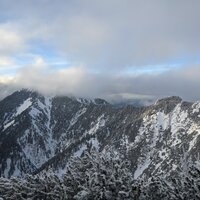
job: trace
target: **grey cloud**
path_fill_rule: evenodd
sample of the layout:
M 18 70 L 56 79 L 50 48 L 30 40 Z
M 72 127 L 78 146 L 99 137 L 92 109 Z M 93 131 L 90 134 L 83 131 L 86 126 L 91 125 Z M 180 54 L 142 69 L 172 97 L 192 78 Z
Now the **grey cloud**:
M 142 98 L 146 99 L 151 98 L 159 98 L 174 95 L 180 95 L 183 99 L 191 101 L 199 100 L 200 96 L 198 93 L 200 82 L 199 78 L 200 74 L 200 65 L 195 66 L 186 66 L 182 68 L 174 70 L 170 70 L 157 75 L 153 74 L 129 75 L 129 76 L 93 73 L 89 72 L 83 67 L 73 67 L 63 70 L 48 72 L 45 67 L 41 67 L 35 66 L 27 67 L 18 71 L 17 76 L 10 82 L 10 86 L 13 92 L 12 85 L 15 88 L 29 88 L 40 91 L 41 93 L 55 95 L 70 95 L 80 97 L 93 98 L 97 97 L 104 98 L 110 101 L 118 99 L 134 99 Z
M 19 88 L 14 85 L 11 83 L 6 84 L 4 83 L 0 83 L 0 100 L 1 100 L 14 92 L 19 89 L 21 89 L 19 86 Z
M 199 10 L 200 4 L 200 0 L 171 0 L 167 1 L 161 0 L 151 0 L 147 1 L 127 0 L 123 1 L 119 0 L 85 0 L 81 1 L 77 0 L 71 1 L 61 0 L 57 1 L 43 0 L 20 0 L 16 2 L 13 0 L 0 0 L 0 28 L 8 24 L 10 32 L 16 42 L 11 45 L 8 49 L 5 56 L 4 53 L 5 48 L 0 49 L 1 57 L 3 56 L 8 60 L 9 54 L 16 54 L 22 45 L 24 53 L 33 53 L 28 48 L 29 42 L 42 40 L 51 46 L 55 47 L 55 51 L 64 57 L 75 66 L 64 69 L 51 71 L 47 66 L 27 66 L 20 69 L 9 84 L 10 90 L 6 88 L 7 93 L 15 88 L 28 87 L 38 90 L 45 93 L 73 95 L 87 97 L 100 97 L 108 99 L 115 98 L 132 97 L 137 97 L 148 98 L 148 96 L 157 98 L 162 96 L 179 95 L 188 100 L 195 100 L 200 98 L 198 93 L 200 70 L 200 65 L 193 65 L 196 56 L 200 51 L 200 14 Z M 191 64 L 175 69 L 173 64 L 168 66 L 169 70 L 161 73 L 155 73 L 133 74 L 134 70 L 128 74 L 123 73 L 131 66 L 134 69 L 152 65 L 152 69 L 156 69 L 156 64 L 165 64 L 174 60 L 175 64 L 178 59 L 189 57 Z M 82 65 L 82 67 L 75 67 L 78 65 Z
M 14 31 L 9 24 L 3 24 L 5 25 L 0 25 L 0 55 L 12 55 L 17 52 L 18 52 L 24 48 L 25 48 L 24 40 L 17 31 Z
M 127 66 L 142 65 L 153 63 L 161 63 L 178 57 L 194 55 L 200 52 L 200 40 L 199 36 L 200 32 L 200 21 L 199 23 L 200 14 L 199 9 L 200 5 L 200 1 L 196 0 L 187 1 L 187 0 L 164 1 L 156 0 L 144 1 L 128 0 L 124 1 L 118 0 L 100 0 L 94 1 L 90 0 L 78 1 L 66 1 L 62 0 L 58 1 L 43 0 L 29 1 L 21 0 L 13 5 L 13 0 L 3 1 L 1 3 L 2 10 L 10 7 L 7 15 L 16 16 L 15 22 L 22 25 L 22 32 L 26 32 L 26 34 L 35 33 L 34 37 L 37 37 L 52 43 L 56 46 L 58 51 L 68 59 L 75 62 L 83 63 L 92 68 L 121 70 Z

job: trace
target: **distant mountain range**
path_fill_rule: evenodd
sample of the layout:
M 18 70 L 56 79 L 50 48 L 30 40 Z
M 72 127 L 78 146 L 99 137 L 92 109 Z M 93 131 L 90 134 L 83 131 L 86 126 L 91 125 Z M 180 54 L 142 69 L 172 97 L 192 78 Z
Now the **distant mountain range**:
M 16 176 L 22 176 L 28 173 L 36 174 L 50 169 L 59 174 L 65 171 L 68 161 L 73 156 L 81 156 L 84 150 L 94 147 L 100 151 L 105 151 L 110 148 L 119 153 L 123 154 L 131 161 L 132 169 L 135 179 L 144 176 L 165 174 L 165 176 L 169 175 L 175 171 L 185 153 L 191 157 L 191 159 L 195 158 L 200 150 L 200 102 L 185 102 L 180 98 L 174 96 L 159 100 L 155 104 L 148 106 L 137 106 L 125 105 L 115 106 L 101 99 L 87 100 L 87 99 L 62 96 L 44 96 L 38 93 L 27 90 L 22 90 L 16 92 L 2 100 L 0 103 L 0 175 L 5 177 Z

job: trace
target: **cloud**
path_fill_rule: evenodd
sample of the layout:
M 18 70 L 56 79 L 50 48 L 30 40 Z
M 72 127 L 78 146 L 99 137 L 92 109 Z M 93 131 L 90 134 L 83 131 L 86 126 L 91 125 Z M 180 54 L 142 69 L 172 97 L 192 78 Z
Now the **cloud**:
M 22 52 L 26 50 L 27 46 L 25 41 L 26 39 L 23 35 L 23 34 L 18 31 L 16 26 L 14 24 L 8 23 L 1 23 L 0 26 L 0 71 L 1 69 L 0 73 L 2 74 L 2 69 L 4 69 L 4 71 L 8 72 L 9 70 L 12 71 L 12 68 L 16 68 L 16 62 L 15 60 L 16 56 L 20 55 Z
M 112 74 L 96 73 L 89 71 L 83 66 L 72 66 L 65 69 L 55 70 L 49 70 L 47 65 L 42 62 L 37 62 L 33 65 L 19 69 L 16 76 L 11 78 L 5 77 L 7 83 L 9 83 L 11 90 L 13 85 L 16 88 L 30 88 L 49 95 L 66 95 L 89 98 L 94 98 L 98 97 L 106 99 L 109 101 L 124 99 L 155 99 L 167 96 L 177 95 L 181 96 L 185 100 L 193 101 L 195 100 L 199 100 L 200 97 L 198 93 L 200 82 L 199 78 L 200 74 L 200 65 L 189 66 L 185 66 L 182 68 L 178 68 L 175 70 L 170 70 L 160 73 L 155 74 L 151 73 L 122 75 L 123 74 Z
M 78 1 L 66 1 L 62 0 L 55 2 L 49 0 L 35 1 L 30 1 L 20 0 L 16 5 L 11 1 L 2 1 L 1 9 L 10 9 L 6 11 L 8 16 L 15 16 L 15 21 L 19 26 L 24 35 L 35 38 L 39 38 L 55 46 L 58 52 L 74 63 L 81 63 L 89 68 L 101 70 L 121 70 L 129 66 L 133 66 L 146 65 L 158 63 L 163 63 L 186 56 L 197 56 L 200 50 L 200 21 L 199 23 L 200 14 L 199 10 L 200 4 L 199 0 L 193 0 L 189 2 L 186 0 L 164 1 L 156 0 L 144 1 L 128 0 L 124 1 L 118 0 L 100 0 L 94 1 L 90 0 Z
M 150 97 L 160 97 L 168 95 L 179 95 L 186 99 L 191 100 L 200 99 L 198 92 L 200 70 L 200 66 L 194 62 L 199 61 L 200 43 L 200 14 L 199 10 L 200 0 L 176 0 L 172 1 L 152 0 L 147 1 L 127 0 L 95 0 L 71 1 L 61 0 L 57 1 L 43 0 L 28 1 L 20 0 L 16 3 L 11 0 L 1 0 L 0 5 L 0 59 L 0 66 L 10 66 L 18 55 L 28 55 L 32 63 L 22 67 L 10 78 L 1 76 L 4 83 L 7 81 L 11 87 L 29 87 L 46 93 L 65 94 L 87 97 L 102 97 L 108 99 L 121 96 L 128 98 L 139 97 L 145 98 Z M 58 55 L 71 66 L 59 68 L 52 66 L 45 62 L 41 44 L 51 47 Z M 39 52 L 34 52 L 33 47 L 37 47 Z M 139 69 L 143 73 L 138 73 Z M 181 66 L 176 67 L 177 63 Z
M 89 73 L 85 68 L 81 66 L 77 67 L 70 67 L 66 69 L 62 69 L 54 71 L 49 71 L 47 67 L 43 65 L 39 67 L 35 65 L 35 66 L 26 67 L 19 70 L 16 76 L 12 82 L 15 85 L 19 87 L 25 87 L 34 89 L 46 94 L 63 95 L 71 95 L 87 97 L 92 97 L 102 95 L 102 91 L 100 91 L 100 88 L 105 89 L 101 82 L 102 77 L 101 76 Z
M 0 56 L 0 67 L 11 66 L 15 63 L 14 62 L 12 58 L 10 57 L 4 56 Z
M 14 31 L 13 28 L 9 27 L 11 26 L 7 24 L 2 24 L 4 25 L 0 25 L 0 55 L 12 55 L 14 53 L 18 52 L 23 49 L 25 44 L 24 45 L 24 40 L 20 35 L 20 34 Z M 5 61 L 5 56 L 4 59 Z

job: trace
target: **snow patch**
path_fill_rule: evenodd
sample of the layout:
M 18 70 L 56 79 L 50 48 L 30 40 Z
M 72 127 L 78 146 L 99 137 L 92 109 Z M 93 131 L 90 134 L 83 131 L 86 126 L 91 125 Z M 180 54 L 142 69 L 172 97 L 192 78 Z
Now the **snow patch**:
M 16 116 L 19 115 L 31 106 L 32 104 L 31 98 L 29 98 L 26 100 L 17 108 L 15 116 L 16 114 Z
M 189 142 L 189 148 L 188 151 L 190 151 L 195 145 L 197 141 L 197 138 L 199 137 L 200 133 L 199 130 L 197 131 L 196 134 L 194 134 L 193 139 Z M 195 133 L 195 132 L 194 133 Z
M 9 158 L 7 158 L 6 163 L 6 170 L 5 168 L 4 173 L 5 177 L 9 177 L 10 166 L 11 164 L 11 159 Z
M 169 127 L 169 115 L 164 113 L 165 112 L 158 112 L 157 115 L 157 122 L 159 127 L 165 130 L 166 129 Z
M 14 124 L 15 120 L 13 120 L 9 122 L 5 125 L 4 124 L 4 128 L 3 131 L 7 129 L 9 127 Z
M 87 109 L 85 107 L 83 108 L 77 112 L 73 118 L 71 119 L 70 124 L 68 129 L 72 126 L 77 122 L 79 117 L 85 113 Z
M 148 168 L 151 162 L 151 161 L 149 158 L 145 160 L 142 164 L 138 165 L 138 166 L 135 172 L 134 173 L 134 179 L 136 179 L 141 175 L 143 175 L 141 174 L 145 171 L 144 170 Z
M 75 158 L 76 157 L 80 157 L 84 151 L 85 149 L 86 151 L 87 147 L 86 145 L 82 145 L 79 150 L 74 153 Z
M 184 125 L 187 124 L 189 119 L 188 118 L 188 113 L 186 111 L 182 111 L 181 108 L 181 104 L 178 104 L 174 110 L 171 117 L 171 128 L 172 136 L 176 134 L 180 129 L 184 129 Z
M 200 102 L 197 102 L 192 105 L 193 110 L 192 113 L 194 114 L 195 113 L 199 113 L 200 109 Z
M 90 134 L 95 134 L 96 133 L 98 129 L 104 126 L 105 126 L 105 122 L 106 122 L 104 118 L 104 114 L 102 115 L 98 118 L 96 123 L 95 124 L 88 132 Z
M 176 170 L 178 166 L 176 164 L 172 164 L 172 171 L 175 171 Z
M 89 142 L 91 142 L 92 146 L 93 147 L 95 147 L 98 151 L 99 149 L 99 142 L 97 138 L 91 138 Z

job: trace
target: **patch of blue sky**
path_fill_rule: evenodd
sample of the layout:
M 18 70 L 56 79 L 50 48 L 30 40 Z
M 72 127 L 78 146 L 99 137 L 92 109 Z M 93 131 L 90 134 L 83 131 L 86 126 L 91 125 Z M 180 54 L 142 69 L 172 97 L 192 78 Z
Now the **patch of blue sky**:
M 134 67 L 136 66 L 128 67 L 125 71 L 125 73 L 130 74 L 135 74 L 152 73 L 162 73 L 172 69 L 177 69 L 181 67 L 180 65 L 176 64 L 163 64 L 161 65 L 150 65 L 144 66 Z
M 200 64 L 200 54 L 198 55 L 190 55 L 174 58 L 168 60 L 164 63 L 160 64 L 149 65 L 141 66 L 132 66 L 126 68 L 125 73 L 135 74 L 148 73 L 162 73 L 171 70 L 176 70 L 181 68 L 187 65 Z
M 27 54 L 23 54 L 15 56 L 14 59 L 16 63 L 19 67 L 24 67 L 33 65 L 35 62 L 35 58 L 39 56 L 41 56 L 44 61 L 50 69 L 53 68 L 57 69 L 62 68 L 69 66 L 69 63 L 62 59 L 58 57 L 51 58 L 43 56 L 44 55 L 39 54 L 27 53 L 29 54 L 25 53 Z
M 0 67 L 0 75 L 7 75 L 11 76 L 15 75 L 17 71 L 19 68 L 19 66 L 9 66 L 11 67 L 5 66 L 7 67 Z
M 32 54 L 36 54 L 41 55 L 44 57 L 50 58 L 53 57 L 58 56 L 57 52 L 56 52 L 54 47 L 48 43 L 43 40 L 39 39 L 33 39 L 29 41 L 29 48 L 30 46 L 29 50 Z
M 8 20 L 4 15 L 0 14 L 0 24 L 4 24 L 4 23 L 8 22 Z
M 4 24 L 5 23 L 10 21 L 16 19 L 16 16 L 14 15 L 10 15 L 10 14 L 6 9 L 2 9 L 2 5 L 1 4 L 3 2 L 0 2 L 1 10 L 0 15 L 0 23 Z
M 15 61 L 16 65 L 20 66 L 18 67 L 23 67 L 27 65 L 33 64 L 33 56 L 30 54 L 24 53 L 26 54 L 21 54 L 13 56 L 13 58 Z
M 29 57 L 28 55 L 26 59 L 24 59 L 24 62 L 29 63 L 33 61 L 31 60 L 35 57 L 33 56 L 41 56 L 50 68 L 58 69 L 60 68 L 64 68 L 68 66 L 69 66 L 70 63 L 66 60 L 67 59 L 63 57 L 57 52 L 55 47 L 44 41 L 39 39 L 35 39 L 30 41 L 29 42 L 29 47 L 30 45 L 29 52 Z
M 180 57 L 172 58 L 167 61 L 168 64 L 173 64 L 171 65 L 176 64 L 178 67 L 178 65 L 182 65 L 195 64 L 199 64 L 200 62 L 200 54 L 198 53 L 199 54 L 185 55 Z

